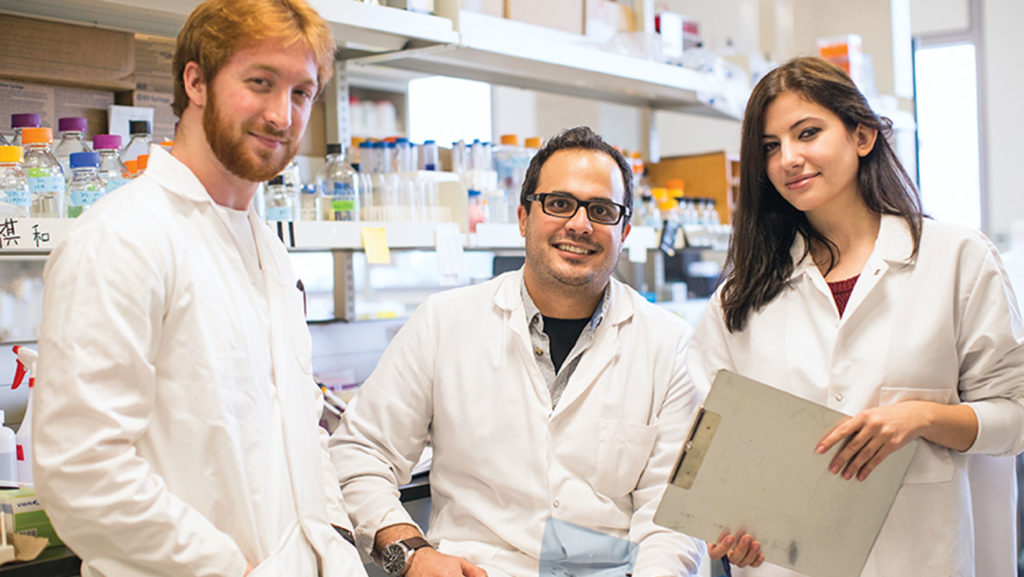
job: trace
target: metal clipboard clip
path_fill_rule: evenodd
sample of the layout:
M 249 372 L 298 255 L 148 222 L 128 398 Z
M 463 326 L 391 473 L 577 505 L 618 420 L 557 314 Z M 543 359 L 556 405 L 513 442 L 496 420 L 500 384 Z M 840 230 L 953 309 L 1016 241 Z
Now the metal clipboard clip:
M 692 425 L 682 451 L 677 462 L 670 483 L 684 489 L 691 489 L 704 458 L 721 422 L 722 418 L 720 414 L 701 407 Z

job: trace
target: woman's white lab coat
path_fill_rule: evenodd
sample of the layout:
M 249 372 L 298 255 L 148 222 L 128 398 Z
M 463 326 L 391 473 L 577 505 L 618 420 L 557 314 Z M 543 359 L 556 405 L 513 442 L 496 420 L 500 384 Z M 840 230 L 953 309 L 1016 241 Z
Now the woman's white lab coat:
M 968 405 L 974 409 L 980 423 L 977 439 L 965 455 L 924 441 L 919 449 L 862 573 L 866 577 L 1011 577 L 976 573 L 975 554 L 1001 556 L 1000 566 L 1008 568 L 1015 549 L 1011 488 L 1013 470 L 1011 457 L 1003 458 L 1010 466 L 978 467 L 976 482 L 968 464 L 974 455 L 1012 455 L 1024 449 L 1024 327 L 994 246 L 980 233 L 925 220 L 918 257 L 911 261 L 912 239 L 904 220 L 883 215 L 877 243 L 856 284 L 841 319 L 828 286 L 809 257 L 798 263 L 790 278 L 790 286 L 760 311 L 752 313 L 743 332 L 728 333 L 717 293 L 697 327 L 687 357 L 695 384 L 705 389 L 719 369 L 729 369 L 851 415 L 871 407 L 909 400 Z M 735 575 L 754 576 L 796 575 L 767 562 L 761 569 L 736 570 Z M 1003 488 L 982 497 L 995 505 L 971 505 L 971 483 Z M 797 262 L 804 249 L 799 236 L 791 252 Z
M 244 251 L 198 180 L 185 166 L 156 146 L 145 174 L 91 208 L 47 261 L 38 384 L 35 390 L 33 425 L 36 489 L 62 539 L 83 559 L 82 576 L 242 576 L 247 561 L 256 567 L 253 577 L 315 575 L 319 556 L 325 577 L 363 574 L 357 554 L 330 525 L 350 526 L 341 505 L 336 474 L 326 452 L 326 434 L 317 426 L 322 396 L 311 375 L 311 340 L 304 322 L 302 297 L 282 245 L 250 210 L 260 264 Z
M 634 575 L 641 577 L 688 574 L 697 570 L 705 544 L 653 524 L 653 515 L 699 398 L 686 376 L 684 352 L 689 329 L 683 321 L 647 303 L 636 292 L 612 279 L 608 310 L 554 410 L 547 383 L 537 363 L 521 298 L 522 271 L 515 271 L 477 285 L 433 295 L 402 328 L 353 402 L 331 440 L 331 451 L 343 479 L 343 493 L 357 530 L 357 542 L 368 548 L 379 528 L 413 521 L 398 502 L 396 485 L 406 481 L 430 433 L 433 450 L 431 481 L 432 509 L 428 537 L 444 552 L 469 559 L 497 575 L 536 576 L 546 524 L 553 518 L 587 528 L 598 545 L 603 535 L 640 544 Z

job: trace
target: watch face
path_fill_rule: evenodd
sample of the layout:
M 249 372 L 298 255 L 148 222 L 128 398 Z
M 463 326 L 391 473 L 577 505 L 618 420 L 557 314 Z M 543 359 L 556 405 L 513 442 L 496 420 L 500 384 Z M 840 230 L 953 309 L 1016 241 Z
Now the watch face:
M 382 568 L 392 577 L 398 577 L 404 571 L 407 557 L 406 550 L 399 544 L 395 543 L 387 546 L 381 553 Z

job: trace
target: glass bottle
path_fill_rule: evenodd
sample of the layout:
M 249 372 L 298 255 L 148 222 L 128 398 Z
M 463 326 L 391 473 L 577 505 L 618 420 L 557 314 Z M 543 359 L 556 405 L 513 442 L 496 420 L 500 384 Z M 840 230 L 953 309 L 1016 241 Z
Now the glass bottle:
M 60 139 L 53 149 L 54 155 L 58 161 L 67 179 L 71 178 L 69 155 L 76 152 L 87 152 L 92 150 L 85 138 L 87 130 L 87 120 L 82 117 L 65 117 L 58 120 L 58 128 L 60 135 Z
M 328 143 L 327 148 L 327 162 L 317 174 L 318 195 L 317 199 L 319 219 L 325 221 L 360 221 L 360 179 L 358 174 L 345 160 L 341 143 Z
M 23 151 L 20 146 L 0 146 L 0 217 L 29 217 L 31 202 L 31 198 L 27 180 L 22 167 Z
M 41 119 L 41 115 L 36 113 L 17 113 L 11 115 L 11 124 L 13 135 L 9 145 L 20 146 L 24 146 L 21 135 L 23 128 L 38 128 L 42 126 Z
M 295 216 L 296 200 L 294 192 L 291 187 L 285 184 L 285 180 L 283 175 L 279 174 L 268 182 L 265 191 L 265 217 L 268 222 L 289 221 L 294 220 Z
M 123 161 L 131 160 L 135 160 L 141 155 L 148 155 L 152 138 L 151 133 L 150 122 L 143 120 L 131 120 L 129 124 L 130 139 L 121 152 L 121 157 Z M 140 173 L 144 170 L 140 167 Z
M 69 160 L 72 174 L 67 186 L 67 197 L 66 202 L 68 218 L 76 218 L 95 203 L 103 194 L 103 184 L 97 174 L 100 163 L 100 158 L 98 152 L 77 152 L 71 154 Z
M 37 218 L 63 218 L 65 214 L 65 180 L 61 167 L 52 153 L 52 132 L 50 128 L 40 128 L 28 127 L 22 129 L 21 136 L 25 147 L 23 167 L 27 178 L 32 199 L 30 216 Z
M 131 178 L 131 173 L 120 157 L 121 141 L 121 135 L 116 135 L 104 134 L 93 137 L 93 145 L 99 156 L 100 165 L 97 174 L 103 184 L 104 194 L 111 192 L 127 183 Z

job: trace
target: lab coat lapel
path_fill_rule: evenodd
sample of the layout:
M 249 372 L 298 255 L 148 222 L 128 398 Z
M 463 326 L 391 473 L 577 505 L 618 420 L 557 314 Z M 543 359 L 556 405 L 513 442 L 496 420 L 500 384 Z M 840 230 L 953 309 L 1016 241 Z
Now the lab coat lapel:
M 494 351 L 495 356 L 493 360 L 496 371 L 514 370 L 515 364 L 520 363 L 527 373 L 538 402 L 548 408 L 551 404 L 551 395 L 533 352 L 533 346 L 521 296 L 522 270 L 505 274 L 495 296 L 495 304 L 505 315 L 506 330 L 502 331 L 503 338 Z
M 565 390 L 555 410 L 555 417 L 567 410 L 587 391 L 594 386 L 603 373 L 621 353 L 621 344 L 619 336 L 620 329 L 633 316 L 633 304 L 623 288 L 611 280 L 611 289 L 608 294 L 610 301 L 607 313 L 601 323 L 596 327 L 592 344 L 583 354 L 575 371 L 570 377 Z

